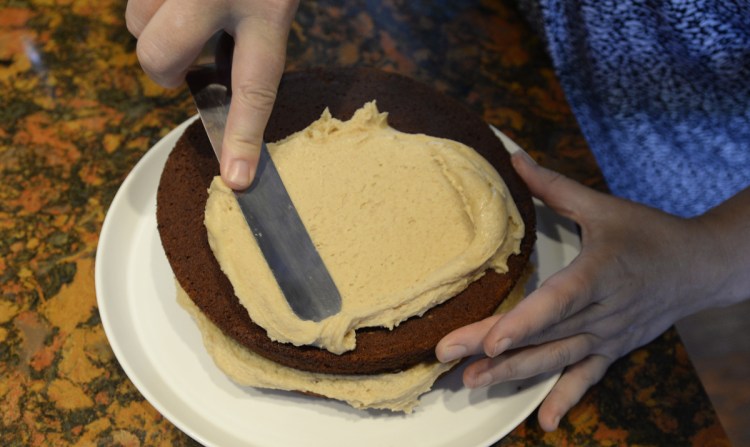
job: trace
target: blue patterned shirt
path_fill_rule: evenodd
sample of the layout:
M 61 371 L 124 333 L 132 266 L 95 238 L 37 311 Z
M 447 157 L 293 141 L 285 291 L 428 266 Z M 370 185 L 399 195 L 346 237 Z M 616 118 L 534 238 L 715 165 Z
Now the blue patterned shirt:
M 545 38 L 552 61 L 572 109 L 613 193 L 682 216 L 695 216 L 720 203 L 750 184 L 750 1 L 672 0 L 538 0 L 533 3 L 521 0 L 521 4 Z

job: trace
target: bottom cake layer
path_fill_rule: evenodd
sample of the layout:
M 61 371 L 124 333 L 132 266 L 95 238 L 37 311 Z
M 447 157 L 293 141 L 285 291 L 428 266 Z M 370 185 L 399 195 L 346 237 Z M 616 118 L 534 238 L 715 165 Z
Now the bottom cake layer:
M 437 362 L 420 363 L 404 371 L 370 375 L 340 375 L 306 372 L 278 364 L 249 350 L 224 334 L 196 306 L 175 280 L 177 291 L 177 301 L 195 320 L 202 335 L 205 347 L 217 366 L 234 382 L 243 386 L 299 392 L 342 401 L 357 409 L 381 409 L 409 413 L 419 405 L 419 397 L 430 390 L 437 379 L 457 365 L 460 361 L 444 364 Z M 523 298 L 525 281 L 530 275 L 526 274 L 503 302 L 497 312 L 506 312 Z

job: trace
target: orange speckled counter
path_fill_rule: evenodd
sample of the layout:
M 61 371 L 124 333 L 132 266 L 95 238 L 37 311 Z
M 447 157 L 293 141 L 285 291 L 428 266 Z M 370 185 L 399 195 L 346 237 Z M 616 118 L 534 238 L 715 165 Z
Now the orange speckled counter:
M 157 412 L 132 385 L 113 355 L 99 318 L 94 287 L 94 259 L 103 218 L 120 184 L 141 156 L 167 132 L 195 112 L 185 88 L 164 91 L 142 73 L 135 56 L 135 41 L 124 28 L 124 1 L 17 0 L 0 5 L 0 293 L 0 446 L 75 445 L 191 445 L 196 444 Z M 372 66 L 409 75 L 461 100 L 528 150 L 539 162 L 603 191 L 603 180 L 561 92 L 543 48 L 510 1 L 414 1 L 388 0 L 381 2 L 303 2 L 290 34 L 288 68 L 335 65 Z M 614 364 L 607 374 L 562 421 L 559 431 L 544 434 L 533 415 L 497 445 L 730 445 L 676 332 L 672 330 Z

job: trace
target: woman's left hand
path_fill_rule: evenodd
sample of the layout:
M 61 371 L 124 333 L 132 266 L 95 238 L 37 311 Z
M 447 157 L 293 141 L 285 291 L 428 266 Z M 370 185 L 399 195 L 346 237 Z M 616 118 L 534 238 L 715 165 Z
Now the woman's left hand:
M 524 152 L 512 157 L 515 169 L 528 185 L 532 193 L 558 213 L 578 223 L 582 233 L 582 250 L 573 262 L 549 278 L 514 309 L 453 331 L 441 340 L 436 349 L 437 358 L 443 362 L 478 354 L 485 356 L 465 369 L 464 384 L 471 388 L 535 376 L 540 373 L 564 369 L 563 374 L 539 409 L 538 416 L 543 429 L 549 431 L 556 429 L 561 418 L 605 372 L 616 359 L 656 338 L 680 318 L 705 307 L 715 291 L 715 285 L 722 282 L 724 273 L 718 264 L 705 264 L 705 259 L 721 259 L 707 227 L 700 219 L 682 219 L 651 208 L 595 191 L 534 163 Z

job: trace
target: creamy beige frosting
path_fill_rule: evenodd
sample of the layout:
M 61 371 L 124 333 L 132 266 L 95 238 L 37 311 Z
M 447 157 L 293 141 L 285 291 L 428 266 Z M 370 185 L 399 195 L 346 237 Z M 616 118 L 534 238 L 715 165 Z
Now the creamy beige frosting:
M 519 252 L 525 226 L 501 177 L 484 158 L 462 143 L 420 134 L 405 134 L 388 126 L 387 117 L 373 102 L 365 104 L 348 122 L 333 118 L 327 110 L 311 126 L 274 144 L 267 145 L 292 200 L 342 296 L 342 311 L 318 323 L 299 319 L 288 306 L 241 213 L 231 190 L 217 177 L 209 189 L 205 220 L 210 245 L 221 267 L 253 321 L 265 329 L 272 340 L 299 345 L 314 345 L 338 354 L 355 348 L 355 329 L 363 327 L 394 327 L 409 317 L 421 314 L 459 293 L 490 268 L 505 273 L 509 255 Z
M 457 362 L 445 364 L 437 363 L 422 363 L 405 371 L 389 374 L 365 375 L 335 375 L 305 372 L 284 366 L 271 361 L 241 346 L 237 342 L 223 334 L 195 305 L 178 285 L 178 301 L 191 315 L 197 323 L 207 350 L 217 366 L 231 379 L 239 385 L 270 389 L 305 392 L 346 402 L 354 408 L 365 409 L 384 409 L 409 413 L 419 404 L 419 396 L 430 390 L 433 384 L 438 377 L 452 368 Z
M 431 390 L 434 383 L 440 376 L 454 367 L 459 361 L 442 364 L 438 362 L 422 363 L 401 372 L 370 375 L 335 375 L 306 372 L 281 365 L 267 359 L 245 348 L 227 336 L 204 315 L 190 299 L 176 280 L 177 301 L 195 320 L 201 333 L 205 347 L 217 366 L 232 380 L 239 385 L 278 390 L 304 392 L 342 401 L 357 409 L 383 409 L 398 412 L 410 413 L 418 406 L 420 396 Z M 525 277 L 517 285 L 501 305 L 497 312 L 506 312 L 524 297 Z

